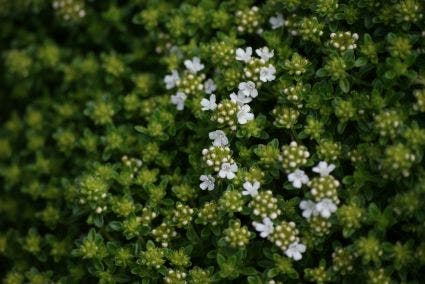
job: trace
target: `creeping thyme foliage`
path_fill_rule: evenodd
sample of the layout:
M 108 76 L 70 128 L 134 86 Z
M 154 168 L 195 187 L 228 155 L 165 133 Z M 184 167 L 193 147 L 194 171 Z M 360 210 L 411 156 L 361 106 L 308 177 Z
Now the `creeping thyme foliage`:
M 420 283 L 425 275 L 425 171 L 423 157 L 425 146 L 425 2 L 418 0 L 352 0 L 184 1 L 0 0 L 1 85 L 0 92 L 0 278 L 3 283 L 270 283 Z

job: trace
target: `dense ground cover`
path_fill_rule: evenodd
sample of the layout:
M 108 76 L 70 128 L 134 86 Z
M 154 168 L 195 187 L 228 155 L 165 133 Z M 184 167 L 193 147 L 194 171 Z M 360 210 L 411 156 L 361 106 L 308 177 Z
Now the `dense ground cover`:
M 425 143 L 425 3 L 418 0 L 346 0 L 192 1 L 0 0 L 0 275 L 5 283 L 305 283 L 420 283 L 425 274 L 425 169 L 422 161 Z

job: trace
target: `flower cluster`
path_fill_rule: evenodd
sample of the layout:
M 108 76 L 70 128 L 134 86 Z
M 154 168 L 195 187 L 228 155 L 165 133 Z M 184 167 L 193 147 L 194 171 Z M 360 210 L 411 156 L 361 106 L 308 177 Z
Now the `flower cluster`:
M 252 283 L 419 283 L 425 277 L 425 165 L 425 40 L 424 3 L 420 0 L 358 0 L 186 1 L 0 0 L 1 89 L 0 154 L 0 278 L 2 283 Z

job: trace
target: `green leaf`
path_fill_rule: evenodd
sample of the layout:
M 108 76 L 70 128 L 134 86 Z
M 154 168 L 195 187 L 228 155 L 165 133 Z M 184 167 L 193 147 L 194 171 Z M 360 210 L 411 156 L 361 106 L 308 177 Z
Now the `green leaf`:
M 361 67 L 367 64 L 367 60 L 368 62 L 367 58 L 363 57 L 361 57 L 357 59 L 354 64 L 357 67 Z
M 271 268 L 273 269 L 269 269 L 267 273 L 267 277 L 269 278 L 273 278 L 280 274 L 280 270 L 277 268 Z
M 255 268 L 251 267 L 245 267 L 240 270 L 241 274 L 248 275 L 254 275 L 258 274 L 258 272 Z
M 316 77 L 324 77 L 329 76 L 329 72 L 325 69 L 323 68 L 321 68 L 317 70 L 316 73 Z
M 258 276 L 251 276 L 247 277 L 247 280 L 249 284 L 261 284 L 263 283 L 260 277 Z
M 339 85 L 340 89 L 345 93 L 348 93 L 350 89 L 350 84 L 347 78 L 344 78 L 339 80 Z

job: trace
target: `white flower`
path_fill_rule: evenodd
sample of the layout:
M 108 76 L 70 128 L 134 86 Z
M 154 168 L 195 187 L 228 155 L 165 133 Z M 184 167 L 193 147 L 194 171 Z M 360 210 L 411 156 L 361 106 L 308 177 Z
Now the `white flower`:
M 255 83 L 251 81 L 246 81 L 248 82 L 243 82 L 239 83 L 238 87 L 239 91 L 238 90 L 238 95 L 242 94 L 243 95 L 246 97 L 250 97 L 254 98 L 258 96 L 258 92 L 256 88 Z
M 216 90 L 216 86 L 213 80 L 211 79 L 209 79 L 204 82 L 204 89 L 207 94 L 211 94 Z
M 256 53 L 262 60 L 267 61 L 273 57 L 274 55 L 274 50 L 271 50 L 271 52 L 267 46 L 263 47 L 258 49 L 256 49 Z
M 314 216 L 318 215 L 318 213 L 316 209 L 316 205 L 313 201 L 309 200 L 304 200 L 302 201 L 301 201 L 299 206 L 303 211 L 302 216 L 307 219 L 309 219 L 312 215 Z
M 238 167 L 234 162 L 233 164 L 227 163 L 222 163 L 221 168 L 218 174 L 221 178 L 233 179 L 235 176 L 235 172 L 237 172 L 238 168 Z
M 260 236 L 263 238 L 265 238 L 270 235 L 273 231 L 274 230 L 273 225 L 273 224 L 270 218 L 266 217 L 262 220 L 262 223 L 256 222 L 252 222 L 253 226 L 254 226 L 256 231 L 260 232 Z
M 200 62 L 200 58 L 198 57 L 193 57 L 192 60 L 185 60 L 184 63 L 185 66 L 191 73 L 196 74 L 196 73 L 204 68 L 204 65 Z
M 251 97 L 247 97 L 241 93 L 239 93 L 239 91 L 237 96 L 234 92 L 230 94 L 230 99 L 235 102 L 240 106 L 241 106 L 248 103 L 252 101 L 252 99 Z
M 270 17 L 269 22 L 271 25 L 272 29 L 276 29 L 283 26 L 284 25 L 284 21 L 283 16 L 281 13 L 277 13 L 276 16 L 277 17 Z
M 264 82 L 271 81 L 272 81 L 276 78 L 275 75 L 276 70 L 274 66 L 270 64 L 268 67 L 261 67 L 260 70 L 260 80 Z
M 166 85 L 166 89 L 170 89 L 174 88 L 177 84 L 177 83 L 180 79 L 178 72 L 176 70 L 172 70 L 172 73 L 170 75 L 166 75 L 164 78 L 164 82 Z
M 297 261 L 301 259 L 302 259 L 302 252 L 303 254 L 306 250 L 306 246 L 303 244 L 296 242 L 292 242 L 294 243 L 291 243 L 285 252 L 285 253 L 288 257 L 292 258 Z
M 252 52 L 252 48 L 251 47 L 247 47 L 244 51 L 242 48 L 237 48 L 236 51 L 236 60 L 243 61 L 247 63 L 251 61 Z
M 314 173 L 319 173 L 321 177 L 327 176 L 335 169 L 335 165 L 333 164 L 329 164 L 325 161 L 320 161 L 318 165 L 312 169 Z
M 213 142 L 212 144 L 215 146 L 226 146 L 228 143 L 229 142 L 227 136 L 226 138 L 226 134 L 221 130 L 217 130 L 209 133 L 209 138 L 214 141 Z
M 325 218 L 329 218 L 330 217 L 332 213 L 336 212 L 337 208 L 337 207 L 330 199 L 326 198 L 324 198 L 316 204 L 316 210 L 321 216 Z
M 200 108 L 204 111 L 209 110 L 214 110 L 217 106 L 216 102 L 216 98 L 215 94 L 211 94 L 209 99 L 204 98 L 201 100 L 201 104 L 202 108 Z
M 214 185 L 215 179 L 215 178 L 210 175 L 201 175 L 200 177 L 200 181 L 202 181 L 202 183 L 200 185 L 201 190 L 204 190 L 209 189 L 207 190 L 212 191 L 215 187 L 215 183 Z
M 242 105 L 240 109 L 238 113 L 237 112 L 237 117 L 239 124 L 245 124 L 249 121 L 254 119 L 254 114 L 250 112 L 251 109 L 249 105 Z
M 306 184 L 309 182 L 309 178 L 308 177 L 303 170 L 297 169 L 295 171 L 287 175 L 288 180 L 292 183 L 293 187 L 297 188 L 301 188 L 302 186 L 302 184 Z
M 258 195 L 258 189 L 260 188 L 260 184 L 258 181 L 254 181 L 253 183 L 247 181 L 243 184 L 243 188 L 245 189 L 242 193 L 242 195 L 249 195 L 253 197 L 257 195 Z
M 177 92 L 176 95 L 172 95 L 171 98 L 171 103 L 175 105 L 176 105 L 177 110 L 182 110 L 184 109 L 184 105 L 186 98 L 187 100 L 187 95 L 185 93 L 181 92 Z

